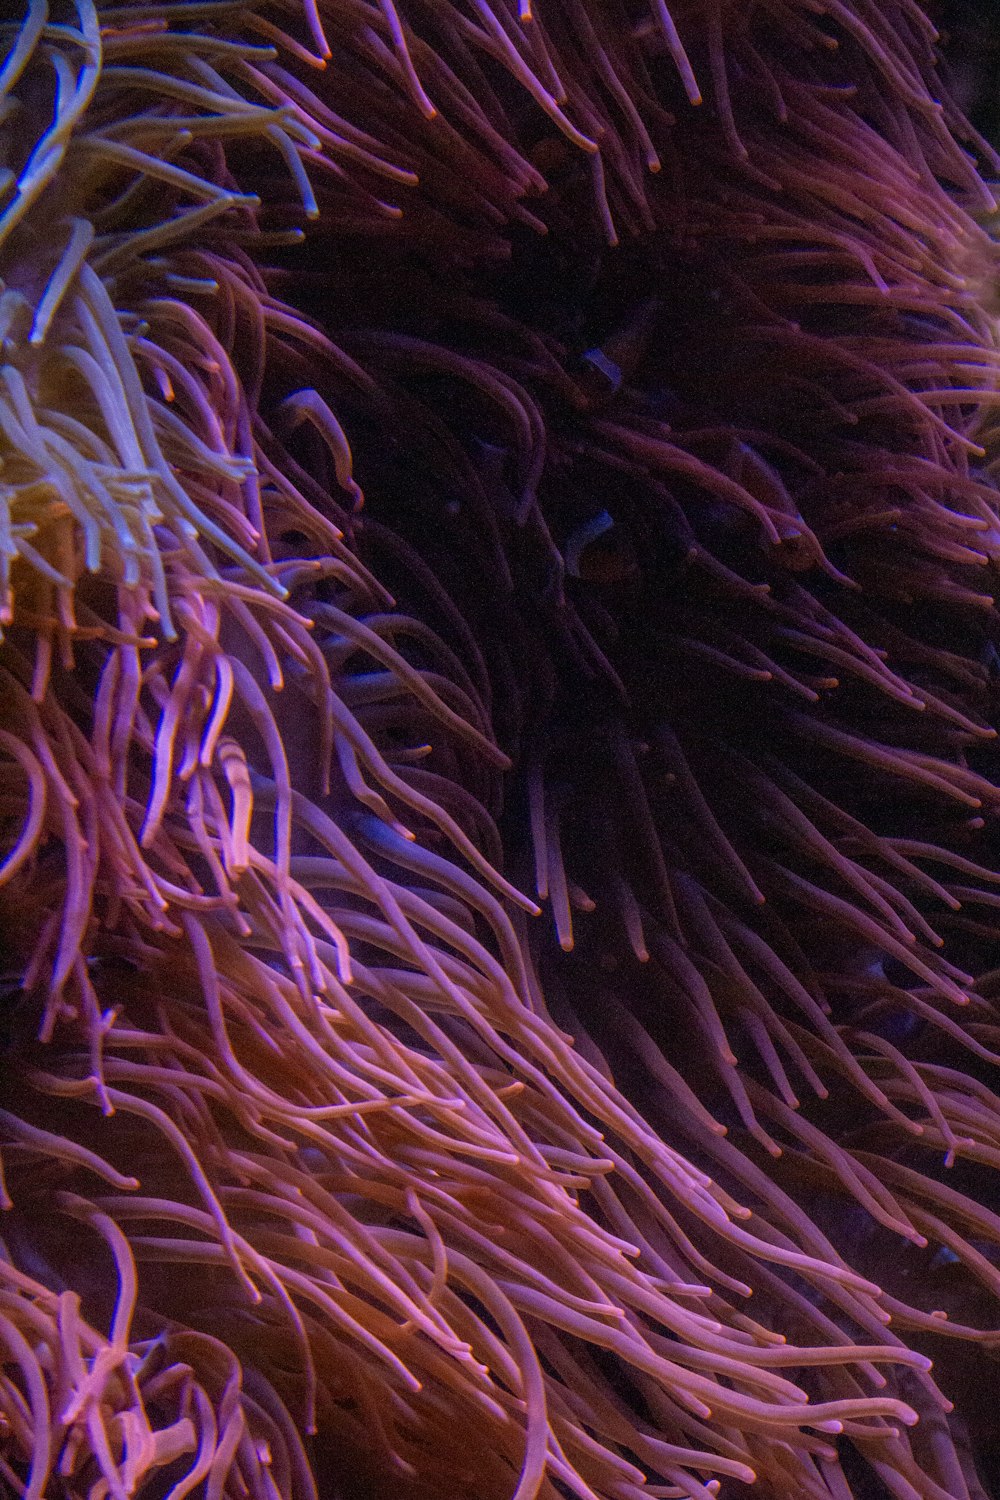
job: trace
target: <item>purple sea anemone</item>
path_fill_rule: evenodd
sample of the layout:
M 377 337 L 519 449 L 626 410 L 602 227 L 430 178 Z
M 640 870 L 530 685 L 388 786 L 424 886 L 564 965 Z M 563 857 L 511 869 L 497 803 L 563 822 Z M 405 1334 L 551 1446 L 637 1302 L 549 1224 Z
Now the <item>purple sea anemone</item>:
M 0 1489 L 25 1498 L 295 1500 L 392 1492 L 419 1500 L 630 1500 L 751 1493 L 774 1500 L 986 1500 L 998 1478 L 993 1415 L 982 1407 L 1000 1334 L 998 857 L 996 507 L 995 160 L 941 88 L 933 28 L 910 0 L 634 0 L 181 0 L 113 5 L 32 1 L 0 29 L 0 611 L 0 907 L 6 976 L 0 1023 Z

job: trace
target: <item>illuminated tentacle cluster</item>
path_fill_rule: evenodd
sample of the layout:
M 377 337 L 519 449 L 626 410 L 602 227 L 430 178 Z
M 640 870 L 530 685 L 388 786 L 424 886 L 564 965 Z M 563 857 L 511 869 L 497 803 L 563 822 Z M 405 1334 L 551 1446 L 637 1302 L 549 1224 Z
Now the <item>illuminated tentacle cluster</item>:
M 420 1496 L 704 1497 L 755 1482 L 764 1496 L 982 1498 L 971 1415 L 951 1412 L 952 1350 L 995 1348 L 998 1226 L 983 1185 L 1000 1148 L 993 957 L 992 572 L 998 543 L 989 459 L 997 358 L 984 294 L 991 268 L 985 150 L 938 97 L 932 33 L 913 4 L 662 5 L 342 3 L 51 7 L 35 0 L 7 34 L 1 258 L 2 916 L 14 985 L 3 1016 L 0 1463 L 14 1493 L 312 1496 L 368 1480 Z M 964 1279 L 940 1296 L 940 1256 Z
M 143 1341 L 131 1337 L 136 1291 L 135 1264 L 121 1228 L 91 1203 L 65 1193 L 60 1207 L 91 1230 L 93 1245 L 109 1251 L 120 1286 L 109 1338 L 96 1330 L 81 1316 L 80 1297 L 73 1291 L 57 1292 L 5 1262 L 0 1266 L 3 1302 L 0 1319 L 10 1391 L 20 1386 L 25 1400 L 5 1402 L 5 1444 L 0 1470 L 13 1492 L 41 1496 L 48 1484 L 73 1494 L 81 1483 L 108 1495 L 140 1493 L 145 1486 L 181 1469 L 188 1491 L 210 1484 L 222 1493 L 265 1492 L 270 1484 L 280 1493 L 293 1493 L 309 1470 L 299 1434 L 260 1375 L 253 1396 L 243 1388 L 243 1375 L 232 1352 L 220 1341 L 183 1329 Z M 31 1459 L 32 1476 L 25 1489 L 20 1478 L 21 1465 Z

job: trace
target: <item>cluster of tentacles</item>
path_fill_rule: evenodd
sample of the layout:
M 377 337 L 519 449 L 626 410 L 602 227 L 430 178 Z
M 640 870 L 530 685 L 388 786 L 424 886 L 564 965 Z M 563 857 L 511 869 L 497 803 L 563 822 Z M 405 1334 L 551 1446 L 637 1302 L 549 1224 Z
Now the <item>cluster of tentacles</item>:
M 32 1 L 0 28 L 0 929 L 0 1492 L 34 1500 L 310 1500 L 392 1492 L 414 1500 L 605 1500 L 752 1494 L 771 1500 L 987 1500 L 998 1477 L 989 1389 L 1000 1334 L 1000 998 L 996 568 L 1000 563 L 993 161 L 942 92 L 931 26 L 904 0 L 276 0 Z

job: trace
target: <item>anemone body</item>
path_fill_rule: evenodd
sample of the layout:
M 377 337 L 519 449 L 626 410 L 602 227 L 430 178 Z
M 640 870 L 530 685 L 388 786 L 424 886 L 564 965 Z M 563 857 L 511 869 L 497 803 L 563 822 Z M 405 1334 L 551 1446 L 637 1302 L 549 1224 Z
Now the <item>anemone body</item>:
M 997 1480 L 989 1414 L 978 1399 L 997 1340 L 1000 1275 L 996 808 L 996 386 L 991 157 L 941 89 L 931 26 L 912 3 L 483 3 L 33 4 L 3 30 L 0 233 L 1 912 L 8 981 L 0 1040 L 0 1485 L 21 1496 L 313 1497 L 394 1491 L 417 1500 L 760 1496 L 775 1500 L 984 1500 Z

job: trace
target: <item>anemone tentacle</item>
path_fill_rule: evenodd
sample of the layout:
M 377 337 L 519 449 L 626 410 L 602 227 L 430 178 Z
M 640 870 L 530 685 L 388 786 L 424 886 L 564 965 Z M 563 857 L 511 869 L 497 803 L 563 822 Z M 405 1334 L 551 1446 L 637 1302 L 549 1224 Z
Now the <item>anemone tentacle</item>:
M 1000 1145 L 996 995 L 996 629 L 989 581 L 998 562 L 992 155 L 945 97 L 930 24 L 911 0 L 620 3 L 610 0 L 52 4 L 31 0 L 4 38 L 0 255 L 0 757 L 0 915 L 10 979 L 0 1044 L 0 1482 L 19 1495 L 316 1497 L 390 1485 L 406 1495 L 602 1500 L 725 1495 L 983 1500 L 991 1483 L 971 1383 L 997 1348 L 1000 1222 L 989 1207 Z

